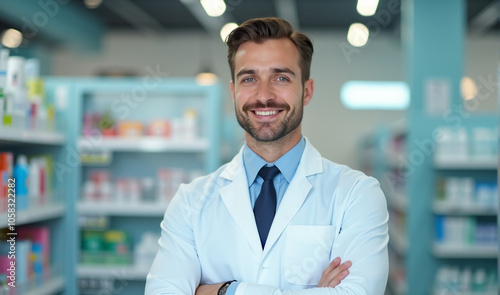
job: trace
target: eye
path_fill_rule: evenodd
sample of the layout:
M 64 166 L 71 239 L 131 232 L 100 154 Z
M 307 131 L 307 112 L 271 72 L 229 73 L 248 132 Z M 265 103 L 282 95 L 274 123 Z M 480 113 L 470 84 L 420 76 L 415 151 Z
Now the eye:
M 286 77 L 284 76 L 279 76 L 278 78 L 277 76 L 277 81 L 282 82 L 286 82 L 290 80 Z
M 243 78 L 242 81 L 244 83 L 250 83 L 255 81 L 256 80 L 252 77 L 245 77 L 247 78 Z

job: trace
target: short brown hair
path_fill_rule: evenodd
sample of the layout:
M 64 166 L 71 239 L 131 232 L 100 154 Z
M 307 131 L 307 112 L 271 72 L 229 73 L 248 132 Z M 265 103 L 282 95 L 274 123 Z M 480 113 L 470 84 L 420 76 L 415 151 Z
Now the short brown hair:
M 226 43 L 228 46 L 228 61 L 230 68 L 232 80 L 234 80 L 235 69 L 234 58 L 240 45 L 246 42 L 250 41 L 258 43 L 262 43 L 267 40 L 274 39 L 287 38 L 294 43 L 298 50 L 300 58 L 299 63 L 302 73 L 302 83 L 309 79 L 310 75 L 310 69 L 313 52 L 313 44 L 309 37 L 302 33 L 294 31 L 293 27 L 286 21 L 280 18 L 272 17 L 267 17 L 265 18 L 259 18 L 248 20 L 232 31 L 226 38 Z

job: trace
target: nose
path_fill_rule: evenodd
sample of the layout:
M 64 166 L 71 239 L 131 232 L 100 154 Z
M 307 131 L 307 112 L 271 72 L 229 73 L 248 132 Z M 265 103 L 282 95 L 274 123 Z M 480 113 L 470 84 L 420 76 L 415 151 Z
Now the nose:
M 267 101 L 272 100 L 276 98 L 274 89 L 271 82 L 266 81 L 262 81 L 260 84 L 259 82 L 257 100 L 258 100 L 265 104 Z

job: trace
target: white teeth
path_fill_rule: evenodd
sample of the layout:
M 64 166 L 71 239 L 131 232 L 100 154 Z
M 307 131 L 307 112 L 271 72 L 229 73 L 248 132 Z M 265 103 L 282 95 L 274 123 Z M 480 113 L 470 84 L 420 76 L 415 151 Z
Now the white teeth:
M 267 116 L 276 114 L 279 111 L 255 111 L 256 114 L 262 116 Z

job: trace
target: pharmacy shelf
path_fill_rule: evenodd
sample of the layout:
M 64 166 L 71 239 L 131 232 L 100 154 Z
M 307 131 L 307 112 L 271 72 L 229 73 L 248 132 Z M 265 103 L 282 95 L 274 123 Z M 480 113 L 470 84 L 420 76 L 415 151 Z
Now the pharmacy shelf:
M 63 204 L 50 204 L 44 206 L 31 208 L 21 211 L 16 211 L 15 222 L 14 226 L 18 226 L 37 222 L 56 218 L 61 217 L 65 214 L 65 208 Z M 0 228 L 5 228 L 8 224 L 8 214 L 3 212 L 0 216 Z
M 471 246 L 467 245 L 450 245 L 434 243 L 432 251 L 435 257 L 440 258 L 445 258 L 468 259 L 486 259 L 497 258 L 498 256 L 499 249 L 498 245 L 486 245 L 488 246 L 474 245 Z
M 79 265 L 77 268 L 77 276 L 80 278 L 113 278 L 119 280 L 145 280 L 150 269 L 148 268 L 138 267 L 133 265 L 129 266 L 118 266 L 96 265 Z
M 498 157 L 486 157 L 476 158 L 460 159 L 450 158 L 434 157 L 434 167 L 438 169 L 449 170 L 494 170 L 498 169 Z
M 62 291 L 63 291 L 65 282 L 63 277 L 62 276 L 58 276 L 49 280 L 40 286 L 37 286 L 37 287 L 30 290 L 25 293 L 22 294 L 26 295 L 48 295 L 57 294 Z
M 77 208 L 79 214 L 96 215 L 125 216 L 132 216 L 155 217 L 162 217 L 164 214 L 168 204 L 148 203 L 125 203 L 101 202 L 82 202 L 78 203 Z
M 18 143 L 33 144 L 56 145 L 60 145 L 66 142 L 66 137 L 62 134 L 51 132 L 47 132 L 28 130 L 23 129 L 13 128 L 0 127 L 0 142 Z
M 208 140 L 204 138 L 200 138 L 191 140 L 179 140 L 159 137 L 147 136 L 141 137 L 132 137 L 128 138 L 120 137 L 111 137 L 89 138 L 83 137 L 78 140 L 78 148 L 81 150 L 97 150 L 123 152 L 205 152 L 209 149 L 210 145 Z
M 433 207 L 433 211 L 435 214 L 446 215 L 482 216 L 496 216 L 498 213 L 498 208 L 493 207 L 489 207 L 472 204 L 467 205 L 454 203 L 438 202 L 434 202 Z
M 403 256 L 406 255 L 407 247 L 408 249 L 407 241 L 403 234 L 398 231 L 391 225 L 389 225 L 389 242 L 393 247 L 399 255 Z

